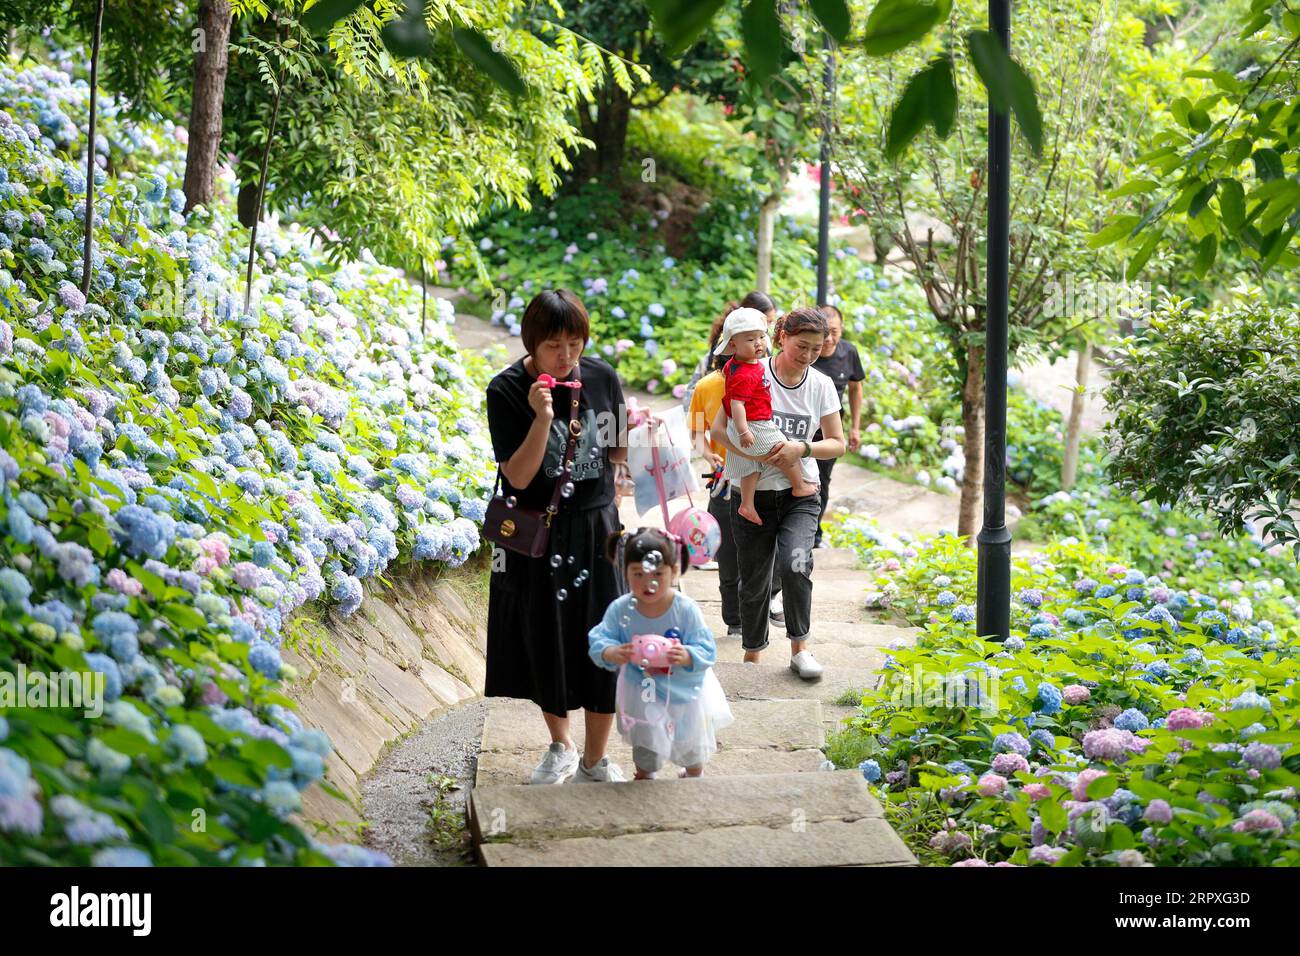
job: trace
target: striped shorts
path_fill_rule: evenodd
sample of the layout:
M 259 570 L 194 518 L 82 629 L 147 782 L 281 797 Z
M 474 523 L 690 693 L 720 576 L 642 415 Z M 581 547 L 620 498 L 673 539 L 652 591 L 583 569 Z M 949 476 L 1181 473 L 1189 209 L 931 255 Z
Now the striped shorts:
M 779 444 L 786 440 L 784 435 L 770 420 L 750 422 L 748 427 L 754 438 L 754 444 L 748 448 L 743 448 L 734 421 L 729 418 L 727 425 L 727 435 L 732 444 L 746 453 L 758 457 L 764 456 Z M 740 455 L 729 452 L 726 458 L 724 476 L 729 480 L 738 480 L 748 475 L 760 472 L 767 466 L 762 461 L 753 461 Z

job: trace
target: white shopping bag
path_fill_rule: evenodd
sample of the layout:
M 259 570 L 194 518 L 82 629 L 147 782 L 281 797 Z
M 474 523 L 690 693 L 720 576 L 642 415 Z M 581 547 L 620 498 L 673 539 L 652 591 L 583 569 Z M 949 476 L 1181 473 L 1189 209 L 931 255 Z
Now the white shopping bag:
M 629 467 L 635 486 L 634 500 L 638 514 L 643 515 L 660 504 L 660 492 L 655 473 L 656 455 L 666 501 L 700 490 L 691 463 L 691 448 L 685 413 L 679 406 L 656 415 L 650 423 L 638 426 L 628 432 L 629 454 Z

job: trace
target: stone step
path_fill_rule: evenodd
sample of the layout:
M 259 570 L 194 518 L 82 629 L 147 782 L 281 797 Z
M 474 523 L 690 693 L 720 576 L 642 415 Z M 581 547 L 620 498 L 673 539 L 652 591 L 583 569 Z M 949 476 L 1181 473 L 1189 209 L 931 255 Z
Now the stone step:
M 719 748 L 732 749 L 766 748 L 784 750 L 819 748 L 822 744 L 820 704 L 811 700 L 774 700 L 770 701 L 736 701 L 731 705 L 736 722 L 718 733 Z M 544 750 L 550 741 L 540 711 L 531 701 L 503 698 L 491 698 L 482 733 L 481 751 Z M 585 726 L 580 714 L 574 713 L 570 730 L 576 743 L 581 746 L 585 736 Z
M 808 748 L 789 750 L 756 748 L 752 749 L 721 749 L 708 761 L 706 773 L 711 776 L 731 776 L 761 774 L 812 773 L 821 770 L 825 757 L 820 749 Z M 484 751 L 478 757 L 475 786 L 503 784 L 526 784 L 532 772 L 544 755 L 544 747 L 530 750 L 518 751 Z M 619 766 L 629 778 L 633 772 L 632 749 L 615 734 L 609 742 L 607 753 L 611 761 Z M 838 730 L 839 708 L 830 708 L 836 712 L 828 720 L 823 710 L 823 732 Z M 665 775 L 676 772 L 669 767 L 661 772 Z
M 751 664 L 721 660 L 715 667 L 715 672 L 730 701 L 796 699 L 817 700 L 826 705 L 832 704 L 849 691 L 859 692 L 863 689 L 875 686 L 877 676 L 872 669 L 828 665 L 822 678 L 816 681 L 804 681 L 788 668 L 788 660 L 783 660 L 780 655 L 772 655 L 770 663 Z
M 873 577 L 869 572 L 837 568 L 825 569 L 818 562 L 812 573 L 815 593 L 823 592 L 845 597 L 859 603 L 865 600 L 865 596 L 873 581 Z M 682 591 L 695 599 L 718 599 L 718 572 L 714 569 L 693 568 L 680 578 Z
M 817 770 L 826 733 L 820 701 L 813 699 L 752 700 L 739 699 L 729 702 L 736 722 L 718 732 L 718 751 L 708 765 L 720 773 L 742 773 Z M 550 738 L 539 710 L 531 701 L 492 697 L 489 702 L 481 740 L 478 777 L 480 782 L 524 782 L 545 753 Z M 631 750 L 614 731 L 607 750 L 611 760 L 631 774 Z M 580 750 L 585 738 L 585 725 L 580 713 L 571 718 L 571 735 Z M 785 754 L 784 760 L 771 754 Z
M 582 785 L 580 789 L 561 786 L 476 786 L 470 796 L 470 830 L 476 842 L 555 841 L 586 837 L 612 837 L 646 832 L 695 831 L 742 826 L 784 828 L 797 821 L 808 825 L 826 820 L 851 821 L 884 817 L 882 808 L 870 793 L 860 772 L 845 770 L 832 772 L 771 774 L 726 777 L 707 775 L 695 780 L 665 779 L 638 782 Z
M 590 837 L 526 844 L 489 842 L 478 846 L 484 865 L 496 867 L 517 866 L 694 867 L 916 866 L 916 859 L 884 819 L 872 817 L 852 821 L 832 820 L 778 827 L 746 826 L 725 827 L 698 832 L 678 831 L 629 834 L 610 838 Z M 616 784 L 611 787 L 639 786 L 643 784 Z M 683 786 L 700 781 L 677 781 Z

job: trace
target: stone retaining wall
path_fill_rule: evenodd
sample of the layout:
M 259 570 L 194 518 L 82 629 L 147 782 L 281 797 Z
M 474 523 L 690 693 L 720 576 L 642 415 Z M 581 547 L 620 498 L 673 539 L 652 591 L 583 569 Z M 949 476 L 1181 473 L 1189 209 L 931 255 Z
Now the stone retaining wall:
M 325 730 L 336 750 L 327 762 L 326 780 L 347 798 L 341 801 L 316 784 L 303 794 L 302 818 L 309 826 L 326 825 L 340 838 L 357 839 L 356 828 L 362 820 L 359 782 L 389 745 L 440 711 L 481 695 L 485 671 L 486 569 L 478 559 L 470 566 L 452 570 L 400 569 L 389 576 L 391 587 L 367 581 L 365 602 L 352 618 L 344 619 L 328 612 L 315 631 L 324 638 L 323 646 L 282 651 L 284 659 L 298 669 L 300 675 L 288 690 L 305 725 Z

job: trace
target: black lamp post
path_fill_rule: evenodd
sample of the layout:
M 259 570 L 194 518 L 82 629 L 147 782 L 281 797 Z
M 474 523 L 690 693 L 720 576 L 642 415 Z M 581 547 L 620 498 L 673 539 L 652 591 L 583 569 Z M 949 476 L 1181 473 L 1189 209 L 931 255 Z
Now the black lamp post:
M 978 535 L 977 634 L 1001 641 L 1010 635 L 1010 557 L 1011 535 L 1005 524 L 1006 417 L 1007 397 L 1010 117 L 1007 111 L 995 109 L 990 101 L 988 153 L 987 301 L 985 353 L 985 411 L 983 525 Z M 1010 54 L 1011 0 L 989 0 L 990 30 Z
M 817 305 L 826 304 L 829 292 L 828 283 L 830 198 L 831 183 L 830 172 L 832 109 L 835 93 L 834 46 L 829 34 L 823 34 L 823 49 L 825 57 L 824 74 L 824 102 L 822 116 L 822 134 L 820 150 L 820 181 L 817 279 Z

